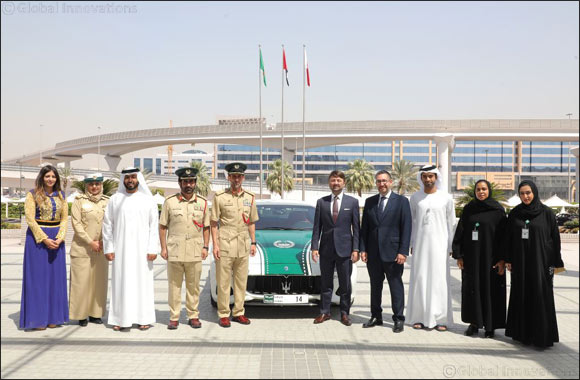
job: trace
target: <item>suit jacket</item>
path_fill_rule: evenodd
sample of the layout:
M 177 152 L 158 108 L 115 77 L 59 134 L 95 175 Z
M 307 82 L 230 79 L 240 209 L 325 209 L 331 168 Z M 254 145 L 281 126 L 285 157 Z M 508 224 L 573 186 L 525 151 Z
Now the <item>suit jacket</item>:
M 398 253 L 408 256 L 409 250 L 412 225 L 412 220 L 409 200 L 405 197 L 392 192 L 390 196 L 385 209 L 381 217 L 378 205 L 380 198 L 380 193 L 367 199 L 364 206 L 359 249 L 361 252 L 366 251 L 368 255 L 368 259 L 379 258 L 384 262 L 394 262 Z
M 332 197 L 331 195 L 318 199 L 316 207 L 312 238 L 311 247 L 312 250 L 319 250 L 319 255 L 331 255 L 335 252 L 341 257 L 350 257 L 353 250 L 358 250 L 359 244 L 360 216 L 358 200 L 343 193 L 343 197 L 336 224 L 332 221 L 331 207 Z

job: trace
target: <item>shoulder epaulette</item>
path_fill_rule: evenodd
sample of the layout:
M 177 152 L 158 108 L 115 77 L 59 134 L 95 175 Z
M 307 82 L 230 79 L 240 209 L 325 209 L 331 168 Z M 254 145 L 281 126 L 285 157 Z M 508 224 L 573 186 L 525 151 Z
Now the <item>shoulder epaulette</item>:
M 102 198 L 106 199 L 110 199 L 110 196 L 108 195 L 103 194 L 102 197 Z
M 195 195 L 198 197 L 196 198 L 201 198 L 202 200 L 207 201 L 207 198 L 199 194 Z
M 88 196 L 87 195 L 83 193 L 84 194 L 77 194 L 75 197 L 75 199 L 84 199 L 82 198 L 88 199 Z
M 174 194 L 173 194 L 165 198 L 167 200 L 173 197 L 175 197 L 181 193 L 176 193 Z
M 221 190 L 215 193 L 214 197 L 216 197 L 223 194 L 227 192 L 227 189 L 223 190 Z
M 244 192 L 252 196 L 253 197 L 255 197 L 255 194 L 249 191 L 245 190 L 244 191 Z

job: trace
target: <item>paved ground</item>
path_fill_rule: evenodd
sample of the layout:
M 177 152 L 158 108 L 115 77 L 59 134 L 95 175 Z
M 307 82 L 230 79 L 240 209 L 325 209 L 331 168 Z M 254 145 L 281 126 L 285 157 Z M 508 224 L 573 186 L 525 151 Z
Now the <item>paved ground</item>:
M 84 329 L 75 324 L 39 332 L 18 331 L 23 249 L 16 239 L 3 239 L 1 254 L 1 378 L 465 378 L 469 377 L 482 378 L 579 378 L 579 292 L 578 243 L 565 243 L 563 249 L 567 272 L 555 277 L 555 292 L 560 340 L 552 349 L 540 350 L 523 346 L 504 336 L 504 330 L 498 330 L 495 339 L 476 338 L 463 336 L 465 325 L 460 322 L 460 271 L 452 266 L 452 287 L 455 324 L 448 332 L 413 330 L 408 325 L 402 334 L 391 333 L 390 299 L 387 285 L 383 296 L 386 326 L 363 330 L 360 325 L 369 318 L 369 283 L 366 269 L 359 262 L 359 281 L 352 313 L 353 325 L 347 328 L 338 322 L 338 310 L 333 310 L 333 320 L 316 326 L 311 322 L 318 312 L 317 308 L 303 307 L 270 308 L 254 307 L 247 309 L 247 315 L 253 320 L 250 326 L 234 324 L 229 329 L 219 328 L 215 311 L 210 305 L 206 280 L 210 262 L 203 266 L 201 313 L 203 328 L 196 330 L 182 324 L 176 332 L 165 329 L 168 316 L 165 262 L 158 258 L 155 263 L 157 324 L 148 331 L 115 332 L 108 326 L 90 324 Z M 408 290 L 409 271 L 407 266 L 404 275 L 405 286 Z M 186 323 L 185 310 L 180 321 Z

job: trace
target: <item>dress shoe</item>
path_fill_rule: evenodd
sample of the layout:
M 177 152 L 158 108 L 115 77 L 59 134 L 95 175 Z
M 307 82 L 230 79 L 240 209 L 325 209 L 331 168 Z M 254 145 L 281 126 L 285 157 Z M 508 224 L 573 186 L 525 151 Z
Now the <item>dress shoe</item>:
M 47 327 L 50 328 L 55 328 L 58 326 L 55 324 L 48 324 Z
M 392 329 L 394 333 L 399 333 L 403 331 L 404 329 L 404 321 L 402 320 L 396 320 L 398 321 L 394 321 L 394 325 Z
M 471 336 L 478 333 L 478 327 L 472 324 L 471 323 L 465 331 L 464 334 L 466 336 Z
M 86 319 L 81 319 L 83 320 L 79 320 L 79 326 L 84 327 L 86 327 L 88 324 L 88 320 Z
M 193 328 L 201 328 L 202 324 L 198 318 L 191 318 L 193 319 L 189 319 L 188 324 Z
M 174 330 L 178 328 L 179 322 L 178 320 L 172 321 L 174 320 L 170 320 L 168 324 L 167 329 L 172 330 Z
M 362 325 L 363 328 L 369 328 L 380 325 L 383 325 L 383 320 L 378 318 L 372 317 L 367 322 Z
M 89 316 L 89 322 L 92 323 L 99 324 L 103 324 L 103 322 L 101 318 L 96 318 Z
M 219 319 L 219 325 L 222 327 L 227 328 L 231 326 L 231 323 L 229 318 L 228 317 L 224 317 Z
M 350 319 L 346 313 L 341 313 L 341 323 L 346 326 L 351 326 L 352 324 L 351 320 Z
M 319 324 L 324 322 L 330 319 L 331 318 L 330 314 L 321 314 L 315 318 L 313 323 L 315 324 Z
M 494 330 L 490 330 L 488 331 L 486 330 L 484 334 L 485 338 L 493 338 L 495 334 L 494 335 Z
M 241 316 L 234 316 L 232 319 L 232 321 L 237 322 L 244 325 L 248 325 L 251 323 L 249 319 L 243 315 L 239 315 Z

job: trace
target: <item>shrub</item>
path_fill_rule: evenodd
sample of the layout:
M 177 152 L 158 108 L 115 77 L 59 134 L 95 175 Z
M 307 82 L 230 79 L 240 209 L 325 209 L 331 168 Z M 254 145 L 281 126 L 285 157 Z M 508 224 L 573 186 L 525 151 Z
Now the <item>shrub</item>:
M 578 219 L 574 219 L 569 221 L 568 221 L 564 223 L 564 227 L 569 228 L 567 229 L 572 229 L 580 227 L 579 226 L 579 221 Z

